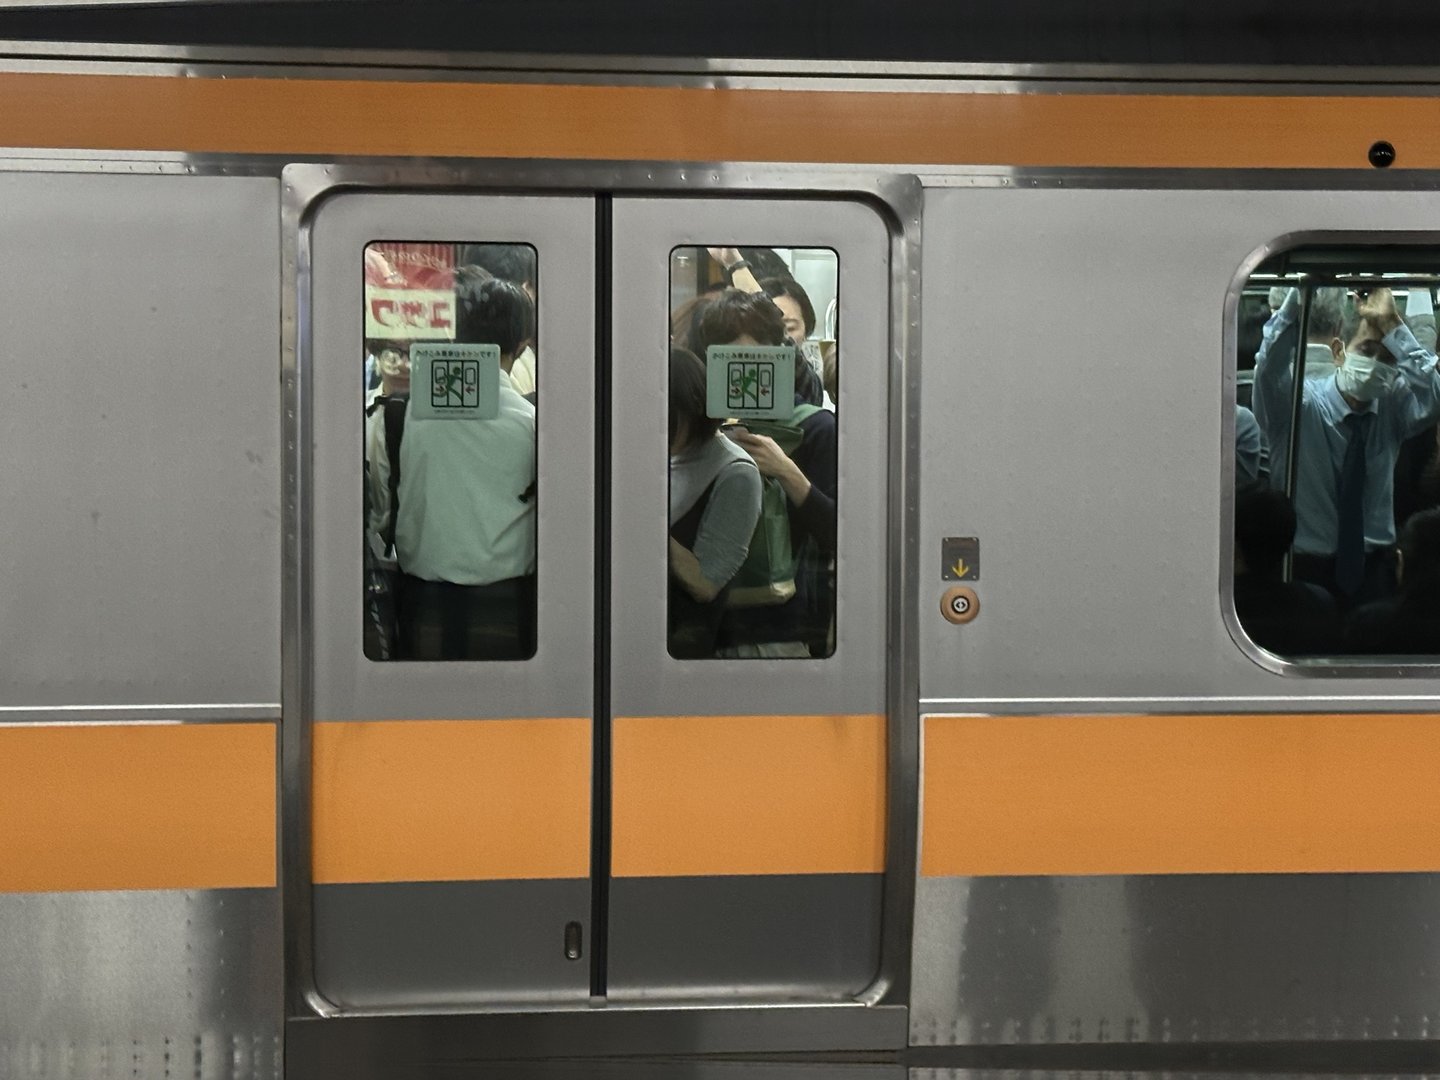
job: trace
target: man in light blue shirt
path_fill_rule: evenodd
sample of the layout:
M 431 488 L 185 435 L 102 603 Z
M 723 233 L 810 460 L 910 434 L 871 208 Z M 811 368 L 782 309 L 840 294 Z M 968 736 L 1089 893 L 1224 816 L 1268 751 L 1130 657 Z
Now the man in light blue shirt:
M 1421 345 L 1399 316 L 1390 289 L 1380 288 L 1358 297 L 1344 334 L 1329 343 L 1334 369 L 1327 377 L 1304 379 L 1299 420 L 1294 496 L 1298 525 L 1293 551 L 1295 577 L 1325 586 L 1345 605 L 1368 601 L 1393 590 L 1393 473 L 1400 444 L 1434 422 L 1440 411 L 1440 383 L 1435 354 Z M 1289 449 L 1300 297 L 1293 288 L 1265 327 L 1255 371 L 1256 410 L 1271 450 L 1273 485 L 1283 488 Z
M 1235 407 L 1236 423 L 1236 488 L 1244 488 L 1268 481 L 1268 458 L 1267 449 L 1259 425 L 1251 410 L 1237 403 Z

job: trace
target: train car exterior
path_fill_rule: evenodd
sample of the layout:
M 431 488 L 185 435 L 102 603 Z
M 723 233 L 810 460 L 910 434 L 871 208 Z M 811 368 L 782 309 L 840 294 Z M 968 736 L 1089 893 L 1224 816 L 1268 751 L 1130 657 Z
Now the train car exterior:
M 1256 82 L 1249 73 L 1061 72 L 738 63 L 439 61 L 375 70 L 373 61 L 12 45 L 0 75 L 0 286 L 10 398 L 3 624 L 9 662 L 0 732 L 0 1077 L 400 1077 L 490 1063 L 566 1059 L 578 1075 L 644 1075 L 651 1057 L 712 1075 L 900 1076 L 1066 1048 L 1095 1066 L 1210 1052 L 1430 1053 L 1440 991 L 1437 676 L 1433 660 L 1298 663 L 1257 646 L 1237 619 L 1233 594 L 1237 320 L 1242 287 L 1277 253 L 1312 246 L 1434 248 L 1439 107 L 1425 82 Z M 382 245 L 520 245 L 537 265 L 536 640 L 531 659 L 377 664 L 364 644 L 365 255 Z M 829 253 L 841 320 L 834 640 L 811 658 L 676 659 L 666 640 L 666 352 L 677 255 L 719 245 Z M 741 1069 L 734 1054 L 791 1062 Z

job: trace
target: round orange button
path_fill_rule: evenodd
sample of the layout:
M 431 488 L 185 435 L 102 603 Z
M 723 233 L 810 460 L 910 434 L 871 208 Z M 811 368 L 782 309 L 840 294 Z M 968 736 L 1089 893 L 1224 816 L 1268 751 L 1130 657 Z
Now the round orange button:
M 945 591 L 941 599 L 941 612 L 944 618 L 953 624 L 962 624 L 970 622 L 978 615 L 980 605 L 978 596 L 973 589 L 963 586 L 955 586 Z

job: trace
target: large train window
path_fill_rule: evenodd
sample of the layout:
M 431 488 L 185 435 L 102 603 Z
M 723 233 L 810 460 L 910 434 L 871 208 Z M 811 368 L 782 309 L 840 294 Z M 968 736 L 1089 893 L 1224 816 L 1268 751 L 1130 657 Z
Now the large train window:
M 536 254 L 524 244 L 374 242 L 364 249 L 365 352 L 363 371 L 365 495 L 364 650 L 370 660 L 518 660 L 534 656 L 536 635 Z
M 836 556 L 838 351 L 834 326 L 839 267 L 836 252 L 824 248 L 680 247 L 671 251 L 669 398 L 669 556 L 668 649 L 675 658 L 824 658 L 834 652 L 836 605 Z
M 1235 419 L 1234 603 L 1239 623 L 1254 644 L 1282 658 L 1328 660 L 1350 656 L 1410 658 L 1440 656 L 1440 377 L 1436 360 L 1435 286 L 1440 280 L 1440 251 L 1405 248 L 1288 251 L 1266 262 L 1251 277 L 1240 294 Z

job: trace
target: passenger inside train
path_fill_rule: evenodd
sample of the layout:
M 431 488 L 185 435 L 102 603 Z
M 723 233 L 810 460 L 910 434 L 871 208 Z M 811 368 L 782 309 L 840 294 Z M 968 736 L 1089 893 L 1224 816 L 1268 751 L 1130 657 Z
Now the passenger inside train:
M 538 276 L 535 249 L 519 243 L 372 243 L 365 252 L 365 537 L 364 650 L 372 660 L 500 660 L 528 658 L 535 644 L 537 321 Z M 833 328 L 838 298 L 838 258 L 830 249 L 695 247 L 672 252 L 669 387 L 669 647 L 677 659 L 828 657 L 834 650 L 838 461 L 838 350 L 833 336 L 818 338 L 817 303 Z
M 533 315 L 536 298 L 536 252 L 529 245 L 487 243 L 460 245 L 458 259 L 460 266 L 476 268 L 521 287 L 531 301 Z M 515 359 L 509 373 L 511 385 L 519 393 L 530 397 L 533 404 L 536 390 L 536 331 L 533 324 L 529 329 L 527 345 Z
M 372 244 L 366 254 L 366 335 L 378 343 L 379 385 L 366 393 L 364 649 L 371 660 L 521 660 L 534 654 L 536 627 L 536 553 L 535 256 L 527 245 Z
M 710 416 L 706 406 L 706 367 L 686 348 L 671 346 L 669 374 L 669 450 L 670 589 L 668 603 L 668 638 L 671 655 L 684 659 L 715 657 L 732 580 L 746 561 L 761 508 L 762 481 L 754 460 L 736 442 L 720 433 L 722 419 Z
M 669 649 L 676 658 L 812 658 L 829 656 L 834 650 L 838 433 L 834 396 L 824 386 L 825 364 L 838 367 L 834 340 L 813 340 L 817 324 L 812 289 L 830 307 L 838 293 L 838 260 L 829 250 L 714 247 L 678 249 L 672 253 L 670 527 L 671 561 Z M 724 559 L 712 549 L 718 521 L 717 498 L 729 506 Z M 756 469 L 759 483 L 720 482 L 741 472 L 730 460 L 736 452 Z M 722 454 L 703 435 L 712 429 L 729 444 Z
M 1238 371 L 1252 373 L 1250 409 L 1236 405 L 1235 607 L 1241 625 L 1255 645 L 1283 657 L 1414 656 L 1440 652 L 1440 610 L 1431 568 L 1440 563 L 1440 530 L 1427 515 L 1440 505 L 1440 380 L 1435 351 L 1434 260 L 1407 253 L 1325 251 L 1278 255 L 1254 274 L 1241 298 Z M 1267 313 L 1258 345 L 1243 332 L 1258 311 Z

